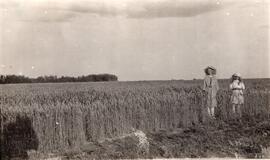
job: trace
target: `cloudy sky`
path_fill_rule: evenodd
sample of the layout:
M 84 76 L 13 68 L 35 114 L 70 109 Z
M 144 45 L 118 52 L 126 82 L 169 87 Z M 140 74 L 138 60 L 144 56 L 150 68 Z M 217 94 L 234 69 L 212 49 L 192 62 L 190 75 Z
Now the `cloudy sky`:
M 203 69 L 208 65 L 214 65 L 218 70 L 218 78 L 228 78 L 235 72 L 241 73 L 244 78 L 257 78 L 270 77 L 270 64 L 269 41 L 270 32 L 269 0 L 263 0 L 0 0 L 0 74 L 21 74 L 33 77 L 41 75 L 64 75 L 75 76 L 96 73 L 110 73 L 118 75 L 120 80 L 158 80 L 204 78 Z

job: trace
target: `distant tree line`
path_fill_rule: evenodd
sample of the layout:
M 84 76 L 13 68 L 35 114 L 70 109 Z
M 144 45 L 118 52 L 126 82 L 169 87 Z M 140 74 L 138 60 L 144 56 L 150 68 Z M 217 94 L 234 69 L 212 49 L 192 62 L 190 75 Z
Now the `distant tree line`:
M 74 82 L 91 82 L 110 81 L 117 81 L 118 79 L 118 77 L 114 75 L 110 74 L 93 74 L 89 75 L 76 77 L 66 76 L 62 76 L 58 77 L 53 75 L 47 76 L 40 76 L 36 78 L 31 78 L 21 75 L 0 75 L 0 84 L 22 83 L 47 83 Z

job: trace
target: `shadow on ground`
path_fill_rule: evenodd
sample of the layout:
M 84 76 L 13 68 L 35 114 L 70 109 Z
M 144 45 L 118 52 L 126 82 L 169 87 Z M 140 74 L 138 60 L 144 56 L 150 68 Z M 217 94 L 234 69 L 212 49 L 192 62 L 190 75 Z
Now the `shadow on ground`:
M 7 160 L 11 159 L 15 157 L 19 157 L 22 159 L 26 159 L 28 158 L 27 151 L 32 149 L 37 150 L 38 148 L 38 140 L 34 130 L 32 126 L 32 122 L 31 121 L 28 117 L 22 116 L 17 116 L 15 122 L 9 123 L 3 126 L 1 133 L 1 159 L 3 160 Z M 4 117 L 2 120 L 1 118 L 1 122 L 5 121 Z

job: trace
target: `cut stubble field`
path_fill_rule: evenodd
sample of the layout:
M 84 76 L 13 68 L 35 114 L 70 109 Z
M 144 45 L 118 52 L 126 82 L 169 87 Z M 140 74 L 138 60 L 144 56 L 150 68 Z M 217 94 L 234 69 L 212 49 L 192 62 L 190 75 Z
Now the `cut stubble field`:
M 237 156 L 252 157 L 267 155 L 266 149 L 270 144 L 270 107 L 269 103 L 270 97 L 270 79 L 253 79 L 244 81 L 247 88 L 245 92 L 245 104 L 242 109 L 243 113 L 242 122 L 235 121 L 231 115 L 229 84 L 229 80 L 220 80 L 221 88 L 217 96 L 218 103 L 216 120 L 210 120 L 206 112 L 206 103 L 205 94 L 202 90 L 202 80 L 184 81 L 179 80 L 163 81 L 119 82 L 97 82 L 93 83 L 19 84 L 0 85 L 1 125 L 1 157 L 27 157 L 44 156 L 53 154 L 74 159 L 79 157 L 96 158 L 126 158 L 187 157 L 233 157 Z

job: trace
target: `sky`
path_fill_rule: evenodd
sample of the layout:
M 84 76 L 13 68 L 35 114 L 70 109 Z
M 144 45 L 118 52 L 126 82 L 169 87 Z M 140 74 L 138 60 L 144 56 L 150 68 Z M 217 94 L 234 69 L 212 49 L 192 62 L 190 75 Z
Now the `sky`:
M 239 73 L 245 78 L 270 78 L 270 61 L 269 44 L 270 30 L 269 25 L 270 20 L 269 11 L 270 1 L 266 0 L 0 0 L 0 74 L 17 74 L 35 77 L 42 75 L 77 76 L 90 74 L 107 73 L 116 74 L 121 81 L 146 80 L 197 79 L 204 77 L 204 68 L 211 65 L 217 68 L 217 77 L 222 78 L 228 78 L 235 72 Z

